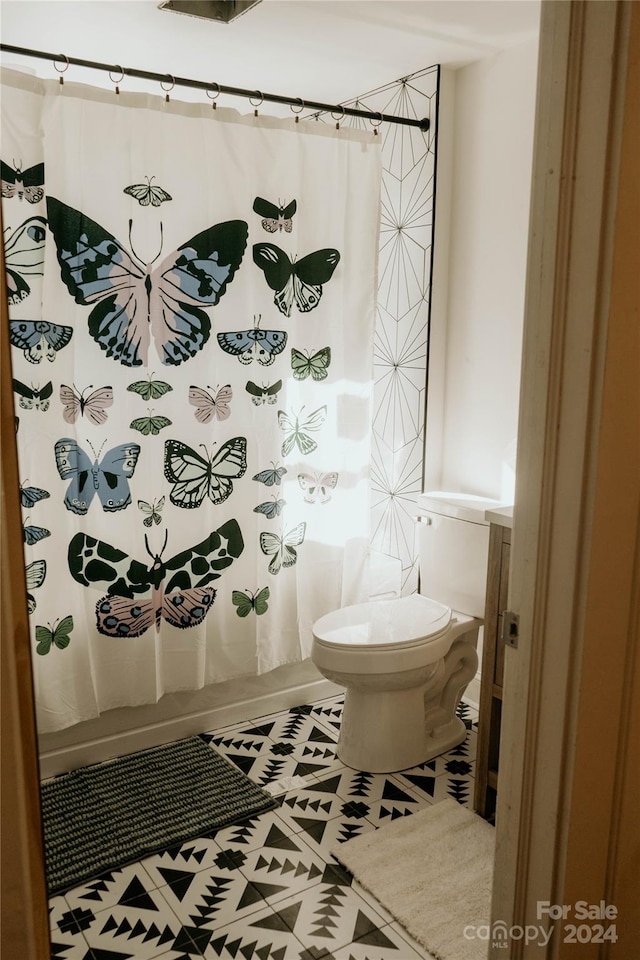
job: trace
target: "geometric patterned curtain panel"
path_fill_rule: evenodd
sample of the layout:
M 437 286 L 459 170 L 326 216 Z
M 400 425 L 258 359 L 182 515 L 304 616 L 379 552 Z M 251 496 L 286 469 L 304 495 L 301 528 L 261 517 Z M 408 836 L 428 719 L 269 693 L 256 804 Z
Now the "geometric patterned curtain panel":
M 416 592 L 418 585 L 415 514 L 417 497 L 422 491 L 424 468 L 424 442 L 434 220 L 438 116 L 439 66 L 434 66 L 359 96 L 356 103 L 364 109 L 415 119 L 427 117 L 431 123 L 426 133 L 415 127 L 386 124 L 380 125 L 383 171 L 382 177 L 379 276 L 375 340 L 375 375 L 372 465 L 372 547 L 378 551 L 402 560 L 404 594 Z M 359 129 L 370 129 L 370 122 L 352 118 L 348 124 Z

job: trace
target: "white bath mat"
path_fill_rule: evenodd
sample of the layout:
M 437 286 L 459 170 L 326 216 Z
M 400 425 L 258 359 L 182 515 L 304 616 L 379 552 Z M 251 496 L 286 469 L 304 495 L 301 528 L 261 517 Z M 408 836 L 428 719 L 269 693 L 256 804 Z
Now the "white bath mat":
M 476 928 L 489 925 L 494 852 L 494 827 L 450 798 L 421 811 L 334 847 L 330 852 L 402 925 L 410 935 L 439 960 L 485 960 L 488 942 L 473 935 Z

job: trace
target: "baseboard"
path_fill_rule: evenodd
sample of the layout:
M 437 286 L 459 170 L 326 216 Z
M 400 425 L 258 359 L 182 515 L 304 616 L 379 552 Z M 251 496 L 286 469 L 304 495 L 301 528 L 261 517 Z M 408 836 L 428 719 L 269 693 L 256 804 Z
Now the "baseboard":
M 248 721 L 296 706 L 331 697 L 343 692 L 342 688 L 322 678 L 317 680 L 252 698 L 120 732 L 112 735 L 93 739 L 55 750 L 42 752 L 39 759 L 41 780 L 87 765 L 98 763 L 124 755 L 237 723 Z

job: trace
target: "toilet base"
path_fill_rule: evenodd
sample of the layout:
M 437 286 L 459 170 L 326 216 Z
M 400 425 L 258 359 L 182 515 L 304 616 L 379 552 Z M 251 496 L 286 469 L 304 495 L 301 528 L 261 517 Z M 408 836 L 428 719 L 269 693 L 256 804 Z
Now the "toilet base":
M 346 688 L 337 755 L 344 764 L 357 770 L 375 773 L 391 773 L 417 766 L 451 750 L 466 738 L 467 729 L 456 715 L 456 708 L 463 692 L 476 670 L 477 660 L 475 645 L 462 638 L 456 641 L 427 681 L 410 688 L 383 690 L 351 685 Z
M 351 688 L 346 690 L 337 755 L 344 764 L 355 769 L 375 773 L 390 772 L 415 766 L 425 760 L 424 700 L 422 686 L 409 690 L 379 691 L 368 691 Z

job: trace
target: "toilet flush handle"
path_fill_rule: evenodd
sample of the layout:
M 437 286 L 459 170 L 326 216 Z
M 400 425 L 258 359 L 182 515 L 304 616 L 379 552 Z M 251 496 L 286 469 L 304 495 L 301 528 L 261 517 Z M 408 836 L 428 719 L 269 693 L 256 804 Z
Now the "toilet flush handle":
M 433 521 L 430 515 L 426 514 L 419 514 L 412 517 L 413 521 L 417 523 L 421 523 L 425 525 L 431 525 Z

